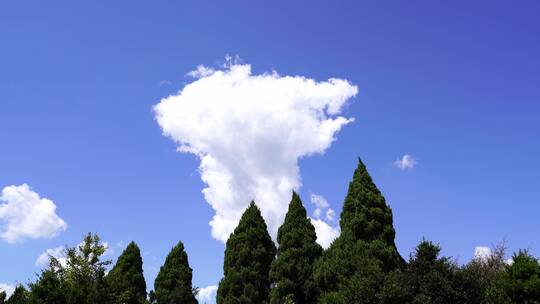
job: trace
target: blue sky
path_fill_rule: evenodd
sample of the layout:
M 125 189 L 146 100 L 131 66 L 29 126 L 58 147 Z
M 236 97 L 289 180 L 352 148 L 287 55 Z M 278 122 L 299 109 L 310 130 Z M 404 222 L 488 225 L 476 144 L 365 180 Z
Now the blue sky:
M 14 244 L 0 239 L 0 283 L 27 282 L 35 277 L 37 257 L 48 248 L 76 244 L 85 232 L 98 232 L 112 247 L 111 259 L 117 256 L 128 241 L 135 240 L 141 248 L 149 287 L 169 250 L 179 239 L 185 243 L 194 273 L 194 285 L 201 287 L 218 284 L 221 274 L 224 245 L 212 237 L 209 221 L 215 213 L 201 192 L 206 186 L 199 176 L 199 159 L 193 154 L 177 153 L 177 143 L 163 135 L 152 108 L 164 98 L 174 94 L 195 80 L 185 75 L 200 65 L 219 68 L 227 54 L 240 57 L 243 64 L 250 64 L 254 75 L 275 70 L 281 75 L 302 76 L 320 81 L 335 77 L 345 79 L 358 87 L 358 93 L 343 106 L 341 116 L 356 119 L 336 133 L 337 140 L 323 153 L 300 158 L 301 196 L 310 214 L 316 209 L 310 202 L 311 194 L 322 195 L 338 215 L 358 156 L 362 158 L 393 210 L 399 251 L 406 257 L 423 237 L 440 243 L 444 253 L 465 262 L 470 259 L 476 246 L 491 246 L 506 237 L 510 249 L 527 248 L 540 255 L 540 159 L 540 90 L 540 35 L 539 4 L 535 1 L 451 1 L 380 2 L 308 1 L 264 3 L 260 1 L 213 2 L 207 1 L 96 1 L 86 3 L 69 1 L 13 1 L 0 3 L 0 187 L 27 184 L 42 197 L 54 201 L 57 215 L 68 225 L 53 238 L 24 238 Z M 403 171 L 392 164 L 407 153 L 418 162 L 415 167 Z

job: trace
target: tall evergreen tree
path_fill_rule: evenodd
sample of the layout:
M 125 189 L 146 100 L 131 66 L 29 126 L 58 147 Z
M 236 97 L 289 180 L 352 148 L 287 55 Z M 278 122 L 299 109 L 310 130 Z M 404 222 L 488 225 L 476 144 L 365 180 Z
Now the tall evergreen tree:
M 198 303 L 195 297 L 196 295 L 196 291 L 192 286 L 192 270 L 189 265 L 187 253 L 185 252 L 183 243 L 179 242 L 169 253 L 155 280 L 154 286 L 155 290 L 152 296 L 153 300 L 158 304 L 187 304 Z
M 6 304 L 27 304 L 29 299 L 28 296 L 28 291 L 22 285 L 18 285 L 10 297 L 6 302 Z
M 398 252 L 394 242 L 395 234 L 391 209 L 374 183 L 361 159 L 355 171 L 345 199 L 340 221 L 341 235 L 332 244 L 317 263 L 315 269 L 314 276 L 322 293 L 320 299 L 321 303 L 375 303 L 379 295 L 380 286 L 384 284 L 385 274 L 393 270 L 404 266 L 405 262 Z
M 7 296 L 6 292 L 4 291 L 0 291 L 0 304 L 5 304 L 5 303 Z
M 217 304 L 261 304 L 269 302 L 270 283 L 269 274 L 271 265 L 276 253 L 276 248 L 271 238 L 268 233 L 266 224 L 258 208 L 253 201 L 242 215 L 238 225 L 227 241 L 223 268 L 224 276 L 220 282 L 217 293 Z
M 271 266 L 270 277 L 275 286 L 271 292 L 271 303 L 282 304 L 286 299 L 297 304 L 306 304 L 315 303 L 317 294 L 312 277 L 314 262 L 319 258 L 322 253 L 322 248 L 316 241 L 316 234 L 315 229 L 308 218 L 306 211 L 297 193 L 293 191 L 292 198 L 283 225 L 279 228 L 277 239 L 279 246 L 276 259 Z
M 119 257 L 116 264 L 111 270 L 106 277 L 106 281 L 108 284 L 109 291 L 112 304 L 141 304 L 146 303 L 146 296 L 147 296 L 145 279 L 144 279 L 142 266 L 143 264 L 139 247 L 133 242 L 131 242 Z

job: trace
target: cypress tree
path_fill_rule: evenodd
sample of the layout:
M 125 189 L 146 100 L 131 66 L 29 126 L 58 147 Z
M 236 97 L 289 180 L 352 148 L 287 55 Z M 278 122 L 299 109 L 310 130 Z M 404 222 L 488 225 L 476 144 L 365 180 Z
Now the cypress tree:
M 119 257 L 116 264 L 111 270 L 106 277 L 112 302 L 114 304 L 141 304 L 146 303 L 146 298 L 147 294 L 146 289 L 146 284 L 144 279 L 142 266 L 143 264 L 139 247 L 133 242 L 131 242 Z
M 197 303 L 195 296 L 195 290 L 192 286 L 192 270 L 189 265 L 187 253 L 185 252 L 183 243 L 179 242 L 169 253 L 164 264 L 161 268 L 155 280 L 154 286 L 155 290 L 153 297 L 157 304 L 190 304 Z
M 276 259 L 271 266 L 270 277 L 275 286 L 271 292 L 271 303 L 283 303 L 287 300 L 292 301 L 297 304 L 306 304 L 315 303 L 316 299 L 316 290 L 312 278 L 314 262 L 319 258 L 322 252 L 322 248 L 316 241 L 316 234 L 315 229 L 307 217 L 306 211 L 297 193 L 293 192 L 292 197 L 283 225 L 279 228 L 277 239 L 279 246 Z
M 332 244 L 317 263 L 315 268 L 314 276 L 321 291 L 320 303 L 374 303 L 379 296 L 379 289 L 384 283 L 386 273 L 404 266 L 405 262 L 398 252 L 394 242 L 395 234 L 391 209 L 374 183 L 361 159 L 351 181 L 344 203 L 340 221 L 341 234 Z
M 217 304 L 260 304 L 269 302 L 270 283 L 269 274 L 271 265 L 276 253 L 276 249 L 272 240 L 267 231 L 267 227 L 258 207 L 252 202 L 242 216 L 238 225 L 227 241 L 223 268 L 224 272 L 224 278 L 220 281 L 217 293 Z

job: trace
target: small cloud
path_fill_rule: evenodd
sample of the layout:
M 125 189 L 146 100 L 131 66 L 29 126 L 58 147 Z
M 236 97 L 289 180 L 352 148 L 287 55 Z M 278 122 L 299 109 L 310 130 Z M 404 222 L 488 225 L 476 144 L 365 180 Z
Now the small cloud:
M 331 244 L 340 234 L 339 227 L 333 227 L 324 221 L 320 219 L 311 219 L 311 222 L 315 228 L 316 233 L 317 237 L 317 241 L 324 249 L 328 248 Z
M 316 207 L 321 209 L 325 209 L 329 207 L 328 201 L 322 196 L 317 194 L 311 194 L 311 201 Z
M 172 82 L 168 80 L 160 80 L 159 82 L 159 86 L 164 86 L 173 84 L 172 83 Z
M 15 286 L 11 284 L 5 283 L 0 283 L 0 292 L 5 291 L 7 295 L 7 298 L 9 298 L 14 291 L 15 290 Z
M 404 154 L 402 158 L 395 161 L 394 161 L 393 165 L 398 168 L 402 170 L 405 170 L 414 168 L 416 166 L 417 162 L 411 155 L 407 154 Z
M 55 237 L 59 232 L 67 230 L 67 223 L 56 214 L 56 206 L 53 201 L 45 198 L 40 198 L 39 194 L 31 190 L 28 185 L 24 184 L 19 186 L 8 186 L 3 189 L 0 198 L 4 203 L 0 205 L 0 237 L 9 243 L 15 243 L 20 240 L 26 238 L 34 239 Z
M 335 211 L 333 209 L 329 208 L 326 212 L 326 218 L 328 221 L 333 222 L 335 221 Z
M 204 304 L 212 304 L 216 303 L 216 294 L 218 287 L 214 285 L 213 285 L 202 288 L 200 288 L 197 297 L 199 303 Z
M 187 73 L 188 76 L 199 79 L 200 78 L 208 77 L 209 76 L 216 72 L 216 70 L 212 68 L 204 66 L 205 65 L 200 65 L 198 66 L 197 66 L 196 70 L 191 71 Z
M 485 262 L 486 261 L 492 256 L 492 251 L 490 247 L 482 246 L 476 246 L 474 250 L 474 259 L 477 260 Z
M 49 264 L 49 260 L 51 256 L 57 259 L 64 268 L 67 264 L 67 260 L 65 254 L 65 247 L 63 246 L 59 246 L 55 248 L 48 249 L 39 255 L 39 256 L 36 260 L 35 265 L 38 267 L 45 267 Z

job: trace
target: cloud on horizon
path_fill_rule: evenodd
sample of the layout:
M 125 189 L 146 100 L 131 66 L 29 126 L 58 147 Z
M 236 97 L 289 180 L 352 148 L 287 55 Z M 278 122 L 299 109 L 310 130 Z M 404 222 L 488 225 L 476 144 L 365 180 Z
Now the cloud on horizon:
M 67 223 L 56 214 L 56 206 L 53 201 L 41 197 L 26 184 L 18 186 L 8 186 L 3 189 L 0 198 L 4 203 L 0 205 L 0 238 L 10 243 L 15 243 L 25 238 L 34 239 L 47 238 L 49 239 L 54 237 L 59 233 L 67 229 Z
M 162 129 L 164 135 L 174 140 L 179 146 L 179 152 L 195 154 L 200 160 L 199 170 L 203 181 L 207 186 L 203 191 L 205 199 L 216 212 L 210 223 L 212 236 L 224 243 L 236 226 L 241 215 L 251 200 L 255 200 L 267 223 L 271 235 L 275 237 L 279 226 L 282 222 L 293 190 L 301 188 L 301 178 L 298 162 L 300 158 L 316 154 L 323 154 L 336 139 L 336 134 L 354 119 L 339 115 L 346 103 L 357 94 L 357 88 L 346 80 L 334 78 L 320 82 L 301 76 L 281 76 L 276 72 L 253 75 L 249 64 L 229 63 L 225 68 L 217 69 L 201 66 L 188 75 L 196 78 L 176 94 L 163 99 L 154 107 L 156 120 Z

